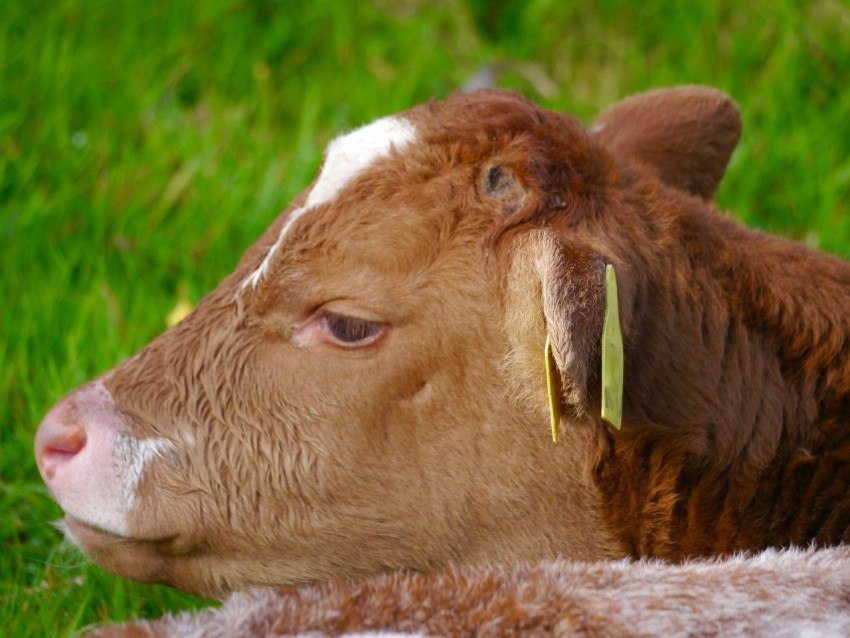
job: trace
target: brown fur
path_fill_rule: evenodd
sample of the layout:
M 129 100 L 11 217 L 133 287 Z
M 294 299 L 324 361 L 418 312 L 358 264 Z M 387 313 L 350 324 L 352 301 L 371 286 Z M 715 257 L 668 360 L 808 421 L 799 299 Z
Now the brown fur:
M 412 636 L 462 637 L 467 636 L 591 636 L 595 638 L 637 636 L 737 636 L 774 638 L 808 636 L 841 636 L 850 634 L 850 555 L 846 548 L 811 552 L 767 553 L 747 559 L 737 557 L 721 562 L 701 562 L 672 566 L 655 562 L 578 564 L 559 561 L 528 566 L 456 569 L 432 575 L 390 575 L 355 584 L 338 582 L 289 590 L 255 591 L 234 596 L 220 609 L 100 629 L 86 635 L 90 638 L 170 638 L 219 637 L 268 638 L 275 636 L 378 636 L 390 631 Z
M 589 135 L 572 117 L 545 111 L 508 92 L 482 91 L 420 106 L 405 114 L 418 128 L 416 143 L 379 160 L 331 201 L 298 220 L 256 289 L 241 284 L 264 258 L 293 208 L 288 209 L 246 254 L 236 270 L 180 324 L 103 378 L 134 437 L 167 437 L 178 450 L 145 470 L 131 524 L 133 537 L 83 544 L 95 561 L 121 574 L 214 595 L 249 584 L 293 584 L 404 569 L 427 572 L 448 564 L 475 565 L 566 557 L 578 559 L 655 556 L 675 559 L 818 540 L 827 545 L 849 539 L 850 521 L 846 460 L 850 382 L 850 266 L 797 244 L 752 232 L 719 214 L 705 199 L 715 191 L 738 135 L 737 110 L 715 92 L 692 88 L 638 98 L 602 116 L 607 129 Z M 599 353 L 605 262 L 617 267 L 626 355 L 624 426 L 619 433 L 599 419 Z M 384 323 L 387 332 L 372 345 L 350 350 L 292 341 L 321 308 Z M 549 442 L 542 352 L 547 331 L 563 376 L 565 419 L 559 444 Z
M 599 117 L 591 130 L 610 151 L 617 155 L 640 163 L 668 184 L 710 200 L 716 191 L 732 153 L 740 138 L 742 125 L 738 109 L 734 102 L 723 93 L 702 87 L 685 86 L 648 92 L 626 99 Z

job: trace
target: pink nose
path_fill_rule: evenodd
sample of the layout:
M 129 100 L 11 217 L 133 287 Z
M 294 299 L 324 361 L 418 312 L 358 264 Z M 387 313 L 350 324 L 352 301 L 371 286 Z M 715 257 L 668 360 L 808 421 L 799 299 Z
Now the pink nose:
M 51 494 L 65 514 L 66 523 L 73 525 L 80 523 L 118 534 L 126 534 L 128 530 L 126 516 L 135 493 L 136 476 L 143 468 L 133 469 L 132 442 L 120 447 L 121 431 L 126 429 L 111 394 L 102 380 L 96 380 L 71 392 L 49 411 L 41 424 L 35 438 L 35 456 L 40 473 Z M 121 456 L 119 452 L 129 450 Z
M 59 468 L 67 463 L 86 447 L 87 437 L 85 428 L 75 419 L 69 418 L 66 402 L 61 402 L 46 415 L 39 428 L 35 438 L 35 454 L 37 465 L 44 481 L 49 485 Z

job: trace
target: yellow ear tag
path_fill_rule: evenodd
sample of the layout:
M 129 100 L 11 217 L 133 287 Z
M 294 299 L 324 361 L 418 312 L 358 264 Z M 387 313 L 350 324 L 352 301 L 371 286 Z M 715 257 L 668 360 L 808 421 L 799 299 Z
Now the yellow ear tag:
M 609 263 L 606 267 L 606 304 L 603 324 L 602 345 L 602 401 L 601 414 L 602 418 L 617 430 L 621 429 L 622 419 L 623 391 L 624 381 L 624 355 L 619 313 L 616 274 L 613 266 Z
M 558 389 L 557 367 L 551 349 L 550 339 L 547 334 L 544 353 L 546 376 L 548 401 L 550 417 L 550 423 L 553 442 L 557 443 L 559 432 L 561 413 L 560 395 Z

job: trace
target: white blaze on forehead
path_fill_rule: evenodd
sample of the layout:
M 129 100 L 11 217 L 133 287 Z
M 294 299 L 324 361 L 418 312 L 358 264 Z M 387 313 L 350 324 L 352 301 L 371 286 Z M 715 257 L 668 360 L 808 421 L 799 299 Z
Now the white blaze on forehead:
M 378 159 L 387 156 L 392 148 L 402 149 L 416 138 L 416 127 L 408 120 L 390 115 L 334 139 L 327 148 L 321 172 L 303 207 L 293 210 L 283 226 L 276 242 L 268 251 L 263 261 L 257 269 L 243 281 L 242 286 L 256 285 L 266 272 L 272 260 L 292 225 L 307 212 L 322 204 L 332 201 L 342 189 Z
M 332 141 L 327 150 L 325 160 L 319 179 L 309 194 L 305 207 L 310 208 L 332 200 L 343 187 L 377 159 L 387 155 L 393 145 L 399 150 L 415 138 L 415 128 L 409 121 L 393 116 L 383 118 L 339 137 Z

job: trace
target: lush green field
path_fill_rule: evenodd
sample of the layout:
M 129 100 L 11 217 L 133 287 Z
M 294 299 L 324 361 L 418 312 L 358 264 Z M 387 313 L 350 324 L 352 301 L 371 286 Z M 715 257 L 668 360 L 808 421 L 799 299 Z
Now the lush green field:
M 0 634 L 69 636 L 88 624 L 202 604 L 165 588 L 133 585 L 100 572 L 62 542 L 49 522 L 61 514 L 42 487 L 31 454 L 32 437 L 42 415 L 63 393 L 127 357 L 161 331 L 182 287 L 194 302 L 211 289 L 314 172 L 324 144 L 337 132 L 459 87 L 485 67 L 497 70 L 497 84 L 518 90 L 550 107 L 572 111 L 586 120 L 624 95 L 648 88 L 679 83 L 706 83 L 725 89 L 740 101 L 746 133 L 718 199 L 750 224 L 794 237 L 850 257 L 850 7 L 845 0 L 754 0 L 746 5 L 703 0 L 687 3 L 604 1 L 594 4 L 559 1 L 435 2 L 416 0 L 334 3 L 221 1 L 127 3 L 78 0 L 5 0 L 0 17 L 0 530 Z

